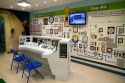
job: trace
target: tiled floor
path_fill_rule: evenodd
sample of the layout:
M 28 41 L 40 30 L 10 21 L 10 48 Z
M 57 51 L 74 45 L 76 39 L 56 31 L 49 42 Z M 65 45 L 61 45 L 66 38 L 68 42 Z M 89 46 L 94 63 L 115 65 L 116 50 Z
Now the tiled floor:
M 72 62 L 71 61 L 70 72 L 70 77 L 68 81 L 65 81 L 55 80 L 49 77 L 47 77 L 44 79 L 41 78 L 36 76 L 32 76 L 30 79 L 29 83 L 125 83 L 125 77 L 115 74 L 101 70 L 94 68 L 93 68 L 79 64 Z M 0 78 L 4 78 L 2 79 L 6 80 L 6 83 L 26 83 L 26 79 L 25 77 L 23 78 L 21 77 L 22 73 L 22 69 L 20 68 L 18 73 L 17 75 L 14 69 L 12 70 L 10 70 L 10 67 L 12 56 L 5 54 L 3 55 L 5 56 L 0 56 Z

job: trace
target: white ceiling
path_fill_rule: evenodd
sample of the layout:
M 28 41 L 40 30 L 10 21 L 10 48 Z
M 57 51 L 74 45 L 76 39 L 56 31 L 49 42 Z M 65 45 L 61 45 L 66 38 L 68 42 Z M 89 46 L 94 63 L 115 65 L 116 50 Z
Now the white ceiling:
M 20 0 L 0 0 L 0 8 L 12 9 L 17 10 L 26 11 L 30 11 L 40 9 L 51 7 L 65 4 L 75 2 L 81 1 L 79 0 L 57 0 L 57 2 L 56 2 L 53 0 L 26 0 L 31 3 L 31 7 L 27 7 L 25 8 L 17 6 L 16 2 L 17 4 L 18 1 L 22 1 Z M 48 3 L 45 3 L 46 2 Z

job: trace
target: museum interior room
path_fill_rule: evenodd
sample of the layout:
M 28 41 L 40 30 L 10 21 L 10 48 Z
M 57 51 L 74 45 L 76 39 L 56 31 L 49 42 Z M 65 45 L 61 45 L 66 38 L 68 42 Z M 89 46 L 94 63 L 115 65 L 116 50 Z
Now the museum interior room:
M 0 0 L 0 83 L 99 83 L 125 83 L 125 0 Z

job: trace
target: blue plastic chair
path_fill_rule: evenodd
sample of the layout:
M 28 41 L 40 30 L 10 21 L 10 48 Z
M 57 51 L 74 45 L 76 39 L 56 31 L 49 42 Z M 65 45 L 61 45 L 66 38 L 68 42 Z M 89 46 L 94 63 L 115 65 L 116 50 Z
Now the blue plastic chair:
M 36 74 L 37 73 L 44 79 L 43 75 L 39 72 L 37 68 L 42 67 L 42 63 L 41 63 L 37 61 L 31 61 L 29 62 L 24 65 L 24 69 L 22 75 L 22 79 L 24 74 L 27 78 L 27 83 L 28 83 L 30 75 L 32 70 L 35 70 Z M 24 71 L 25 71 L 26 69 L 29 74 L 27 76 Z
M 13 66 L 14 67 L 17 68 L 16 69 L 16 73 L 18 73 L 19 64 L 22 64 L 22 66 L 24 62 L 24 65 L 27 60 L 28 62 L 28 57 L 27 57 L 23 54 L 19 54 L 19 52 L 15 50 L 11 49 L 11 53 L 13 54 L 13 58 L 11 64 L 11 71 Z M 15 66 L 13 64 L 13 62 L 17 63 L 17 66 Z

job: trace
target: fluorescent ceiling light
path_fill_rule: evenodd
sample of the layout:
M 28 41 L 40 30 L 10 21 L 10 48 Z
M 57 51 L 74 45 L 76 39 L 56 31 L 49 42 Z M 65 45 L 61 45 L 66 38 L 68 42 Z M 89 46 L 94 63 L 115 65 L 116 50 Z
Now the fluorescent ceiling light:
M 26 7 L 30 7 L 31 5 L 28 1 L 24 0 L 22 0 L 18 2 L 17 3 L 18 6 Z
M 15 7 L 11 6 L 9 7 L 12 9 Z
M 46 3 L 48 2 L 43 2 Z
M 56 2 L 59 0 L 54 0 Z

